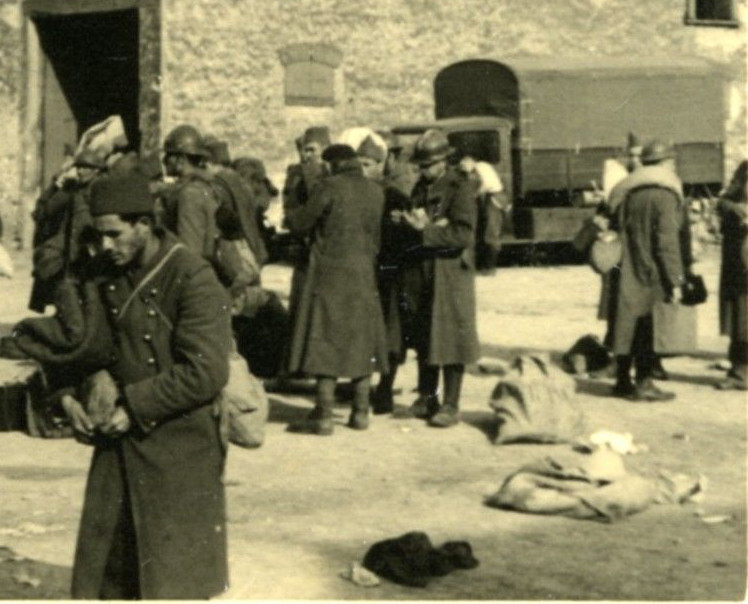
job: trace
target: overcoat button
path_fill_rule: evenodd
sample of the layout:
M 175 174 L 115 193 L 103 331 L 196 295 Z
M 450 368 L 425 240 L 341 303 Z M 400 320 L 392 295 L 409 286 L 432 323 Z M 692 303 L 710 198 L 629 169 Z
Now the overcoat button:
M 152 341 L 152 337 L 151 334 L 144 334 L 143 339 L 144 341 L 148 342 Z
M 111 314 L 116 316 L 117 314 L 118 316 L 119 310 L 117 308 L 111 308 Z
M 114 284 L 110 284 L 108 287 L 108 291 L 112 292 L 116 291 L 116 286 Z
M 155 296 L 157 294 L 158 290 L 157 288 L 152 288 L 150 291 L 150 295 L 153 296 Z
M 155 317 L 156 315 L 156 311 L 152 309 L 150 309 L 149 311 L 148 309 L 147 315 L 150 317 Z
M 151 357 L 147 359 L 147 364 L 150 365 L 155 365 L 155 358 Z

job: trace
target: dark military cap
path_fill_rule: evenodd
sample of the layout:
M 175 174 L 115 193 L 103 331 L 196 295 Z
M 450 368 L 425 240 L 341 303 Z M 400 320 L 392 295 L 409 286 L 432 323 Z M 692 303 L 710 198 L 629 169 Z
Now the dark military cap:
M 337 162 L 345 160 L 356 159 L 357 155 L 353 148 L 349 145 L 345 144 L 335 144 L 328 147 L 322 154 L 322 160 L 329 162 Z

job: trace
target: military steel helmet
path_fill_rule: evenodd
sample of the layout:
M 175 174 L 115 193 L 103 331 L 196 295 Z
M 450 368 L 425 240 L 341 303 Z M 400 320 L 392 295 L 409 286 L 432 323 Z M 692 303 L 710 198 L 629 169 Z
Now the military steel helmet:
M 455 150 L 450 145 L 446 134 L 440 130 L 434 129 L 430 129 L 423 133 L 420 138 L 416 141 L 413 153 L 410 160 L 413 163 L 421 165 L 428 165 L 439 161 L 444 160 L 452 154 Z
M 659 140 L 655 139 L 646 144 L 642 150 L 641 155 L 641 162 L 646 165 L 658 163 L 665 160 L 674 158 L 675 156 L 674 149 L 669 145 Z
M 180 154 L 203 157 L 208 157 L 208 151 L 205 149 L 203 139 L 198 130 L 192 126 L 188 125 L 180 125 L 172 130 L 165 139 L 164 146 L 164 152 L 171 154 Z

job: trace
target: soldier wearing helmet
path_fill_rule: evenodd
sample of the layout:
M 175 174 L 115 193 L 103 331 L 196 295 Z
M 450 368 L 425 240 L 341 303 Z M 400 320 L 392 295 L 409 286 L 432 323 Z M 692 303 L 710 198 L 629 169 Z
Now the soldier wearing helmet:
M 683 285 L 692 263 L 689 228 L 681 182 L 676 173 L 674 148 L 660 141 L 654 140 L 644 146 L 641 155 L 642 164 L 612 190 L 620 200 L 611 221 L 611 227 L 619 232 L 622 244 L 622 255 L 612 337 L 613 350 L 616 356 L 616 383 L 613 391 L 614 395 L 640 402 L 663 402 L 676 398 L 674 393 L 661 390 L 653 383 L 658 377 L 658 355 L 683 352 L 678 336 L 679 331 L 687 332 L 689 315 L 678 310 Z M 631 381 L 632 364 L 635 368 L 635 381 Z
M 218 207 L 218 201 L 210 183 L 211 178 L 204 168 L 208 153 L 201 135 L 197 129 L 189 125 L 180 125 L 171 131 L 164 141 L 164 164 L 167 175 L 176 178 L 176 185 L 168 195 L 164 203 L 164 226 L 176 234 L 187 247 L 199 255 L 213 261 L 217 232 L 215 213 Z
M 411 161 L 417 165 L 420 175 L 412 194 L 413 210 L 392 213 L 392 219 L 408 226 L 415 239 L 404 260 L 405 335 L 407 344 L 418 353 L 418 397 L 409 410 L 408 415 L 429 420 L 433 427 L 450 427 L 459 422 L 459 399 L 465 365 L 477 360 L 479 349 L 476 325 L 473 245 L 476 222 L 476 183 L 447 164 L 453 150 L 444 132 L 429 129 L 417 141 Z M 444 392 L 441 404 L 437 396 L 440 368 L 444 378 Z

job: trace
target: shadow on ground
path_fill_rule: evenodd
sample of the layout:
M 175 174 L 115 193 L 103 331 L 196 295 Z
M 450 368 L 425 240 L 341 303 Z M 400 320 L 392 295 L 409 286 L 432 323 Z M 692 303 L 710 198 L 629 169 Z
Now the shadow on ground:
M 0 546 L 0 598 L 10 600 L 52 600 L 69 599 L 70 594 L 71 568 L 31 560 L 18 556 L 9 548 Z

